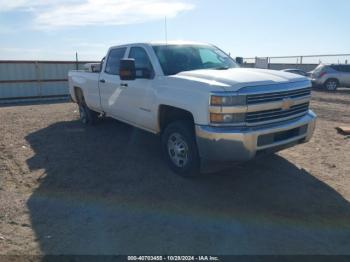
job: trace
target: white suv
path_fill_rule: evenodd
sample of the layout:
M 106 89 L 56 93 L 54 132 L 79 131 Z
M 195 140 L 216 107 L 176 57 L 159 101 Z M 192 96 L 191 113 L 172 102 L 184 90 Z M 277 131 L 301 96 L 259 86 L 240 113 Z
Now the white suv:
M 350 65 L 334 64 L 321 64 L 311 73 L 312 82 L 314 86 L 323 86 L 326 90 L 331 91 L 335 91 L 339 87 L 350 87 Z

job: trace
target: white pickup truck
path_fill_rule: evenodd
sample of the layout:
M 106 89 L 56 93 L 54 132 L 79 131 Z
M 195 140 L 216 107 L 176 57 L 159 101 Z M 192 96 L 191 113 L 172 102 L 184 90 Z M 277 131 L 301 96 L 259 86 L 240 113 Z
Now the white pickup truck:
M 216 47 L 208 44 L 181 42 L 183 43 L 169 42 L 167 43 L 137 43 L 111 47 L 100 65 L 93 64 L 91 70 L 69 72 L 69 86 L 71 97 L 79 106 L 81 121 L 86 124 L 92 124 L 99 118 L 104 116 L 111 117 L 161 136 L 162 147 L 167 161 L 171 169 L 180 175 L 187 176 L 197 174 L 206 163 L 246 161 L 264 152 L 273 152 L 309 141 L 314 131 L 316 116 L 309 108 L 311 82 L 307 78 L 286 72 L 258 69 L 240 68 L 232 58 Z

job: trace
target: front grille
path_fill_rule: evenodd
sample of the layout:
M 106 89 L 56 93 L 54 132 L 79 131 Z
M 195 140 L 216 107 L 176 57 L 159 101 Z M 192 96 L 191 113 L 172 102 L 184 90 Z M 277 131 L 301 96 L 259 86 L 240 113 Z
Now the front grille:
M 309 103 L 304 103 L 302 104 L 295 105 L 290 108 L 291 109 L 284 110 L 280 108 L 276 109 L 261 111 L 254 112 L 250 112 L 246 114 L 246 122 L 249 123 L 255 123 L 269 121 L 274 122 L 274 120 L 276 120 L 280 119 L 300 116 L 307 113 L 309 108 Z
M 310 95 L 311 93 L 311 88 L 309 87 L 295 90 L 277 92 L 261 94 L 257 94 L 249 95 L 247 97 L 247 103 L 248 105 L 252 104 L 265 103 L 283 100 L 285 98 L 296 98 Z

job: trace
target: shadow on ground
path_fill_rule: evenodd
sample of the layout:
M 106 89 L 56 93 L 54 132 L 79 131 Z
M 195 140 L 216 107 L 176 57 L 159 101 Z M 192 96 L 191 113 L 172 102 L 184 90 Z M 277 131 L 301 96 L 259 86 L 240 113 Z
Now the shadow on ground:
M 310 174 L 277 155 L 257 160 L 217 174 L 205 175 L 197 179 L 187 180 L 174 175 L 163 162 L 158 137 L 135 129 L 119 122 L 108 120 L 95 127 L 84 128 L 77 122 L 60 122 L 25 137 L 35 152 L 35 156 L 27 161 L 31 170 L 42 169 L 45 173 L 40 179 L 40 184 L 28 201 L 32 225 L 44 254 L 212 254 L 330 254 L 350 253 L 350 205 L 340 194 Z
M 36 105 L 51 104 L 55 104 L 66 103 L 70 101 L 70 99 L 67 94 L 67 96 L 66 97 L 52 98 L 48 99 L 44 98 L 35 98 L 33 100 L 29 99 L 19 99 L 19 101 L 15 100 L 0 100 L 0 108 L 5 107 L 21 106 Z

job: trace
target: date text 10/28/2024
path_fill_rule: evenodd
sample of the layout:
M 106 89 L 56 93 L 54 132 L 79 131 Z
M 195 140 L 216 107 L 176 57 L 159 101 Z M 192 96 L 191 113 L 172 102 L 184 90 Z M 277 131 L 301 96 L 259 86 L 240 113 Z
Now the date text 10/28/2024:
M 127 257 L 128 261 L 220 261 L 220 259 L 218 257 L 214 256 L 129 256 Z

